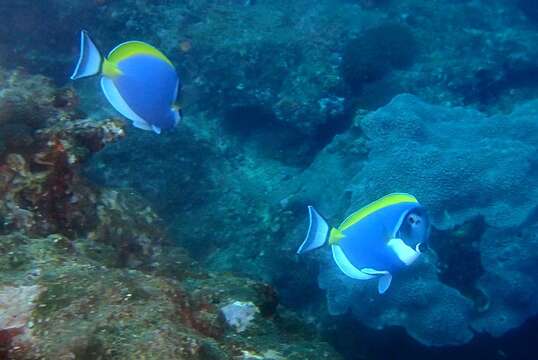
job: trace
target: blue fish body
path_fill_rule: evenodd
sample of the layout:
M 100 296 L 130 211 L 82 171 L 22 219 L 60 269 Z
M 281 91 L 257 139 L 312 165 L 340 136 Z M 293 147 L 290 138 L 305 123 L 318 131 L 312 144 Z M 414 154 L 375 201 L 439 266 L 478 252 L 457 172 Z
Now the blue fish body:
M 357 269 L 367 268 L 385 270 L 392 273 L 405 267 L 406 265 L 387 245 L 388 239 L 395 237 L 394 230 L 401 221 L 402 215 L 413 209 L 417 208 L 417 205 L 412 203 L 401 203 L 386 207 L 373 213 L 352 225 L 341 233 L 346 235 L 338 243 L 349 260 Z
M 139 41 L 131 41 L 123 43 L 117 46 L 109 53 L 107 58 L 103 58 L 86 31 L 81 31 L 81 50 L 79 60 L 70 79 L 77 79 L 101 74 L 101 87 L 106 98 L 115 109 L 131 121 L 135 127 L 160 133 L 175 127 L 181 119 L 180 111 L 174 105 L 181 87 L 181 82 L 173 65 L 167 57 L 158 50 L 150 45 Z
M 383 294 L 391 284 L 392 274 L 412 264 L 418 257 L 420 253 L 420 247 L 428 240 L 430 223 L 425 210 L 412 195 L 397 193 L 388 195 L 377 200 L 352 214 L 337 228 L 331 228 L 313 207 L 309 207 L 310 225 L 306 239 L 300 247 L 298 253 L 303 253 L 321 246 L 327 242 L 330 244 L 334 260 L 342 272 L 352 278 L 360 280 L 379 278 L 378 291 Z
M 173 67 L 167 63 L 155 57 L 146 55 L 137 55 L 126 58 L 116 64 L 123 74 L 113 79 L 115 85 L 125 101 L 138 116 L 143 119 L 149 124 L 165 130 L 173 128 L 176 123 L 174 111 L 171 107 L 177 96 L 177 90 L 180 86 L 179 79 Z

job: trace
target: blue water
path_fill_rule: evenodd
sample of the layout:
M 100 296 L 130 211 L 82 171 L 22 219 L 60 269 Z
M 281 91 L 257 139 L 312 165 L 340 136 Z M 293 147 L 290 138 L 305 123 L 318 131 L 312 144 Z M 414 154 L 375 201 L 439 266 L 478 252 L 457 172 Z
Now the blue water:
M 125 137 L 88 157 L 74 171 L 96 189 L 120 189 L 144 200 L 160 219 L 151 230 L 164 233 L 174 248 L 184 249 L 202 271 L 217 275 L 231 273 L 270 285 L 278 295 L 279 314 L 294 313 L 296 326 L 306 329 L 343 359 L 538 359 L 538 279 L 538 187 L 538 2 L 529 0 L 353 0 L 229 0 L 207 1 L 141 0 L 5 0 L 0 3 L 0 98 L 15 71 L 48 77 L 55 89 L 76 91 L 76 115 L 96 120 L 117 116 L 125 126 Z M 387 294 L 378 295 L 376 281 L 355 281 L 343 275 L 333 261 L 328 248 L 299 256 L 295 254 L 308 229 L 307 205 L 314 205 L 330 225 L 337 226 L 345 217 L 383 195 L 395 192 L 412 193 L 427 210 L 432 226 L 428 249 L 415 263 L 394 276 Z M 104 55 L 123 41 L 146 41 L 162 51 L 174 65 L 183 84 L 176 103 L 184 117 L 175 129 L 158 134 L 136 128 L 112 108 L 100 90 L 98 76 L 73 82 L 69 78 L 79 55 L 79 31 L 86 29 Z M 10 166 L 7 154 L 27 151 L 32 145 L 21 145 L 28 137 L 37 139 L 39 132 L 29 121 L 16 130 L 0 117 L 0 165 Z M 144 251 L 129 243 L 138 260 L 126 260 L 120 267 L 142 269 Z M 93 218 L 84 220 L 84 214 L 76 221 L 84 223 L 84 232 L 68 232 L 66 236 L 83 237 L 92 232 Z M 0 236 L 20 232 L 21 228 L 0 227 Z M 35 111 L 29 105 L 22 117 L 28 120 Z M 63 231 L 50 229 L 39 232 L 41 236 Z M 15 210 L 0 210 L 0 220 Z M 108 266 L 99 254 L 91 258 Z M 298 358 L 313 358 L 299 352 Z

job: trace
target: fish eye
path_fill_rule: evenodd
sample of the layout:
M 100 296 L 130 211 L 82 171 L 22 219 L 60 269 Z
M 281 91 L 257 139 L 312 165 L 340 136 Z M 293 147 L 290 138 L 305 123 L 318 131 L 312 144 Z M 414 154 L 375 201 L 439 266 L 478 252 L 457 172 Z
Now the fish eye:
M 415 214 L 410 214 L 408 217 L 408 223 L 412 225 L 418 225 L 420 222 L 420 218 Z

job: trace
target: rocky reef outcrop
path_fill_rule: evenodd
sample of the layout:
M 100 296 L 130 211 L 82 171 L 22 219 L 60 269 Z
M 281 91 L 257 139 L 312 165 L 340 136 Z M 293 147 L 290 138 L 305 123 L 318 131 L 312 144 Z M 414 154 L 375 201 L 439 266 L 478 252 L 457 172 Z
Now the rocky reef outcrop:
M 52 1 L 33 8 L 35 1 L 21 0 L 12 12 L 15 16 L 0 25 L 0 63 L 21 64 L 65 81 L 64 68 L 76 55 L 76 34 L 81 27 L 88 29 L 103 50 L 134 38 L 148 41 L 163 50 L 175 63 L 185 83 L 183 98 L 185 120 L 178 131 L 158 137 L 133 130 L 124 142 L 109 145 L 84 167 L 93 180 L 124 190 L 91 187 L 74 171 L 67 190 L 53 200 L 35 201 L 21 190 L 5 202 L 19 206 L 4 210 L 3 232 L 24 231 L 42 239 L 50 228 L 76 244 L 84 243 L 87 258 L 115 267 L 127 266 L 140 271 L 189 273 L 181 267 L 159 260 L 168 241 L 161 228 L 205 266 L 216 272 L 238 272 L 270 283 L 277 288 L 282 302 L 299 310 L 319 327 L 334 325 L 312 321 L 326 313 L 322 303 L 328 299 L 329 313 L 346 312 L 350 299 L 368 299 L 368 308 L 351 307 L 357 319 L 372 329 L 386 329 L 396 324 L 425 345 L 461 344 L 471 341 L 476 332 L 500 336 L 536 313 L 536 283 L 530 274 L 535 273 L 536 171 L 535 122 L 538 92 L 535 44 L 538 39 L 533 1 L 316 1 L 119 1 Z M 386 298 L 376 298 L 369 284 L 351 285 L 330 271 L 323 255 L 297 258 L 294 253 L 306 230 L 306 205 L 314 205 L 334 224 L 358 207 L 387 192 L 411 191 L 430 209 L 436 227 L 432 235 L 432 250 L 417 266 L 396 278 Z M 49 145 L 38 150 L 47 154 L 38 165 L 25 150 L 41 143 L 33 129 L 42 129 L 41 118 L 24 115 L 18 126 L 3 131 L 21 136 L 1 138 L 0 147 L 6 166 L 3 171 L 11 179 L 17 171 L 45 171 L 47 181 L 59 182 L 46 163 L 59 152 Z M 83 82 L 77 85 L 89 114 L 103 113 L 111 107 L 100 106 L 96 89 Z M 50 17 L 63 25 L 48 32 L 48 41 L 37 42 L 41 35 L 21 19 Z M 66 133 L 61 144 L 78 147 L 76 158 L 85 158 L 86 146 Z M 27 36 L 15 42 L 5 29 L 15 25 Z M 379 37 L 390 38 L 392 46 L 376 48 Z M 59 97 L 59 103 L 77 101 L 67 92 Z M 74 45 L 58 51 L 53 39 Z M 69 205 L 73 198 L 88 205 Z M 60 128 L 68 128 L 72 122 L 62 122 Z M 144 197 L 132 196 L 131 187 Z M 256 303 L 245 297 L 240 304 Z M 39 109 L 39 103 L 22 107 Z M 73 241 L 81 236 L 90 242 Z M 236 303 L 228 298 L 224 307 Z M 13 75 L 4 71 L 2 80 Z M 105 120 L 115 128 L 116 120 Z
M 123 124 L 119 119 L 96 120 L 83 117 L 76 109 L 78 99 L 72 89 L 57 89 L 44 77 L 27 75 L 17 70 L 12 72 L 2 71 L 3 80 L 0 91 L 0 159 L 2 163 L 0 171 L 0 215 L 3 232 L 20 231 L 35 235 L 54 233 L 77 234 L 95 222 L 96 216 L 94 204 L 98 201 L 99 192 L 93 190 L 78 174 L 76 170 L 90 155 L 124 135 Z
M 202 218 L 219 216 L 196 233 L 207 237 L 217 251 L 205 249 L 196 254 L 208 257 L 205 263 L 213 269 L 240 271 L 276 284 L 288 305 L 303 306 L 311 300 L 303 294 L 315 295 L 318 261 L 315 256 L 297 259 L 294 253 L 306 230 L 306 204 L 312 204 L 334 224 L 357 208 L 388 192 L 400 191 L 413 193 L 429 209 L 435 228 L 432 237 L 432 251 L 408 271 L 395 277 L 391 290 L 382 297 L 377 296 L 373 284 L 351 282 L 336 271 L 329 257 L 321 256 L 319 284 L 326 291 L 329 313 L 344 314 L 351 308 L 360 321 L 375 329 L 383 329 L 396 325 L 404 327 L 412 337 L 428 345 L 455 345 L 470 342 L 476 332 L 500 336 L 536 314 L 535 282 L 529 275 L 532 271 L 536 244 L 532 235 L 535 224 L 535 130 L 536 103 L 531 101 L 518 107 L 509 115 L 488 116 L 475 110 L 431 105 L 408 93 L 393 99 L 388 105 L 370 113 L 359 112 L 348 131 L 335 137 L 304 171 L 299 171 L 276 162 L 252 165 L 247 162 L 234 168 L 235 157 L 229 158 L 230 149 L 216 150 L 210 155 L 229 175 L 219 183 L 231 190 L 205 198 L 204 202 L 189 209 Z M 200 146 L 211 144 L 213 133 L 203 140 L 193 140 Z M 206 173 L 214 185 L 218 173 L 206 168 Z M 247 158 L 256 159 L 256 155 L 246 152 Z M 271 179 L 260 174 L 278 174 Z M 216 230 L 219 235 L 218 239 L 211 238 Z M 183 132 L 196 131 L 186 127 Z M 189 244 L 193 250 L 200 245 Z
M 236 168 L 229 149 L 215 150 L 211 155 L 220 168 L 229 171 L 229 176 L 219 182 L 230 191 L 210 195 L 200 204 L 188 208 L 197 216 L 214 219 L 196 233 L 208 238 L 215 251 L 206 248 L 196 253 L 202 257 L 209 255 L 205 263 L 213 269 L 239 271 L 274 283 L 279 289 L 286 303 L 300 307 L 312 301 L 315 292 L 318 264 L 321 259 L 319 285 L 326 291 L 329 313 L 344 314 L 351 308 L 360 321 L 374 329 L 384 329 L 397 325 L 405 328 L 409 335 L 427 345 L 460 345 L 471 341 L 477 332 L 499 336 L 519 326 L 537 313 L 535 292 L 537 285 L 531 276 L 536 245 L 532 234 L 535 223 L 535 130 L 536 102 L 525 103 L 508 115 L 489 116 L 472 109 L 431 105 L 408 93 L 393 99 L 388 105 L 370 113 L 359 112 L 348 131 L 335 137 L 304 171 L 299 171 L 276 162 L 252 165 L 247 162 Z M 312 204 L 334 224 L 356 209 L 382 195 L 393 191 L 412 192 L 429 209 L 435 228 L 432 237 L 432 250 L 416 266 L 396 276 L 389 292 L 382 297 L 377 296 L 374 284 L 351 282 L 336 270 L 329 256 L 296 258 L 294 253 L 306 230 L 306 204 Z M 216 187 L 217 172 L 207 168 L 205 173 Z M 204 140 L 194 140 L 200 147 L 215 140 L 211 132 Z M 261 175 L 268 173 L 277 174 L 273 179 Z M 247 152 L 247 158 L 256 159 L 256 155 Z M 200 244 L 188 244 L 195 251 Z M 196 131 L 186 127 L 183 132 Z M 212 238 L 216 231 L 219 239 Z
M 167 32 L 137 30 L 139 13 L 110 4 L 103 11 L 115 11 L 119 19 L 126 19 L 123 36 L 141 32 L 169 53 L 192 88 L 185 88 L 186 118 L 179 132 L 158 139 L 136 133 L 123 148 L 112 146 L 94 159 L 89 172 L 107 184 L 134 186 L 149 197 L 174 228 L 176 237 L 206 266 L 219 271 L 239 271 L 272 283 L 279 289 L 283 301 L 299 308 L 313 306 L 317 298 L 318 261 L 296 258 L 294 252 L 306 229 L 306 205 L 314 205 L 334 224 L 365 203 L 391 191 L 413 192 L 432 214 L 436 228 L 432 240 L 433 252 L 412 272 L 404 274 L 385 299 L 375 301 L 369 312 L 355 311 L 362 322 L 378 329 L 400 324 L 425 345 L 461 344 L 470 341 L 476 330 L 498 336 L 535 314 L 534 282 L 527 277 L 530 268 L 514 259 L 503 261 L 497 257 L 514 247 L 505 242 L 512 232 L 526 237 L 517 244 L 533 254 L 532 228 L 536 203 L 534 126 L 536 86 L 522 75 L 534 72 L 531 62 L 536 33 L 517 7 L 497 2 L 478 7 L 478 2 L 427 3 L 414 1 L 334 3 L 286 2 L 190 4 L 163 7 L 159 3 L 138 10 L 152 15 L 164 14 L 164 24 L 185 23 L 180 31 L 174 24 Z M 387 64 L 379 71 L 373 62 L 361 63 L 352 48 L 371 48 L 378 29 L 406 32 L 401 40 L 393 33 L 397 45 L 384 51 L 405 63 Z M 332 291 L 322 270 L 322 287 L 327 290 L 330 312 L 346 311 L 345 292 Z M 346 69 L 355 67 L 380 72 L 357 87 L 346 81 Z M 457 314 L 448 328 L 430 332 L 448 314 Z M 413 297 L 414 290 L 430 296 L 431 305 Z M 123 167 L 120 159 L 134 159 L 132 168 Z M 524 307 L 510 302 L 511 294 L 523 300 Z M 505 294 L 491 284 L 503 280 Z M 97 32 L 107 33 L 107 25 L 95 26 Z M 420 96 L 405 95 L 393 96 L 406 90 Z M 353 298 L 371 290 L 360 288 Z M 474 24 L 462 32 L 461 23 Z M 152 149 L 142 153 L 135 149 Z
M 170 359 L 307 359 L 320 356 L 332 359 L 338 357 L 331 348 L 317 339 L 317 334 L 300 325 L 300 319 L 285 309 L 279 309 L 277 292 L 269 285 L 230 274 L 209 272 L 201 268 L 182 248 L 174 246 L 165 229 L 165 223 L 145 200 L 131 190 L 99 187 L 84 178 L 81 165 L 93 154 L 124 136 L 124 122 L 113 118 L 100 120 L 87 117 L 77 110 L 77 97 L 72 88 L 57 89 L 44 77 L 0 69 L 0 122 L 2 145 L 0 159 L 0 357 L 10 359 L 61 359 L 84 358 L 118 359 L 135 358 Z M 234 304 L 248 304 L 248 320 L 240 314 L 231 319 L 227 309 Z

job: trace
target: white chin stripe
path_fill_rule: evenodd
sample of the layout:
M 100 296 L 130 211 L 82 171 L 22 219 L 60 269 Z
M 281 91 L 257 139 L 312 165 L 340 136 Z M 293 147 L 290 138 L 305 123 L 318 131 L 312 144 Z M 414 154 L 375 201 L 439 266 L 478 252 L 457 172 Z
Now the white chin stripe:
M 412 248 L 405 244 L 402 239 L 394 238 L 387 243 L 387 247 L 391 248 L 401 261 L 407 265 L 411 264 L 419 257 L 420 253 Z
M 358 269 L 354 266 L 351 263 L 347 258 L 340 246 L 336 245 L 331 246 L 334 261 L 335 261 L 337 265 L 344 274 L 351 278 L 362 280 L 368 280 L 377 276 L 368 274 L 367 274 Z

